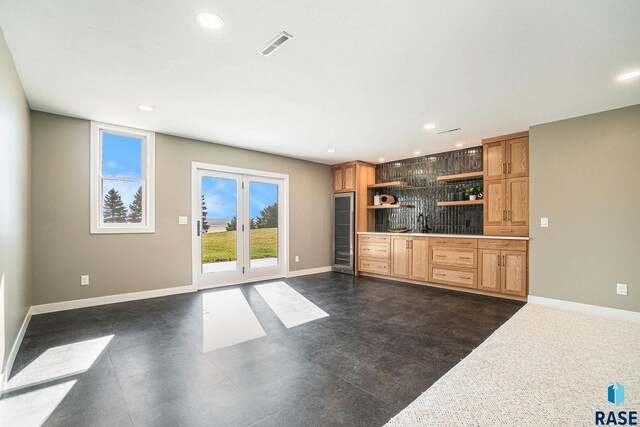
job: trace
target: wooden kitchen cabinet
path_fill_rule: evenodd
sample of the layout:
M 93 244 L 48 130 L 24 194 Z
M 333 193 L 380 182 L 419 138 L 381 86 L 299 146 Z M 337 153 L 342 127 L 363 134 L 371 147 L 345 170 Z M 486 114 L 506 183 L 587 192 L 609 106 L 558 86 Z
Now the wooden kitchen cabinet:
M 529 176 L 528 130 L 520 133 L 512 134 L 491 138 L 483 139 L 483 148 L 484 180 L 486 181 Z
M 484 186 L 484 206 L 483 211 L 485 235 L 510 236 L 528 236 L 529 230 L 529 169 L 528 132 L 517 133 L 483 140 Z
M 509 236 L 528 236 L 529 230 L 529 177 L 517 178 L 485 182 L 485 199 L 483 215 L 484 217 L 484 235 Z
M 478 277 L 479 275 L 478 289 L 491 292 L 497 292 L 505 294 L 520 296 L 525 296 L 527 292 L 527 254 L 526 250 L 520 251 L 489 249 L 479 249 L 479 260 Z
M 356 164 L 347 164 L 343 165 L 334 166 L 332 170 L 333 184 L 333 193 L 342 192 L 352 192 L 356 191 Z
M 428 239 L 424 237 L 400 236 L 391 236 L 391 275 L 395 277 L 404 278 L 415 280 L 426 281 L 428 273 Z

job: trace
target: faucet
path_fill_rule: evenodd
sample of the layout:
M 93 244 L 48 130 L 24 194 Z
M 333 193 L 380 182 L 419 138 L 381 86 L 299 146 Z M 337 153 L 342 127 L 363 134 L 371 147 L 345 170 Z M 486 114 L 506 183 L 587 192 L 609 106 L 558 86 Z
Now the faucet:
M 423 213 L 420 213 L 418 217 L 417 222 L 420 228 L 420 233 L 429 233 L 430 230 L 427 219 Z
M 424 214 L 420 214 L 419 216 L 418 214 L 418 224 L 420 227 L 420 233 L 427 233 L 432 230 L 429 227 L 429 221 L 428 223 L 427 218 Z

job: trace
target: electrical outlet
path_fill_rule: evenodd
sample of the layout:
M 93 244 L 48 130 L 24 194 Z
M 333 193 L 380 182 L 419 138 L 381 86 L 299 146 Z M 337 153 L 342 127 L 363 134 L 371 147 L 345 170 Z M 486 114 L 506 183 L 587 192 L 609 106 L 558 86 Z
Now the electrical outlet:
M 541 218 L 540 222 L 540 226 L 544 228 L 550 227 L 549 226 L 549 218 Z
M 188 224 L 188 217 L 186 216 L 179 216 L 178 223 L 180 225 L 184 225 Z
M 627 294 L 627 284 L 622 284 L 618 283 L 617 285 L 617 289 L 616 290 L 618 295 L 622 295 L 626 296 Z
M 89 275 L 82 275 L 81 278 L 81 286 L 85 286 L 89 285 Z
M 295 256 L 295 262 L 298 263 L 299 263 L 300 259 L 299 256 Z

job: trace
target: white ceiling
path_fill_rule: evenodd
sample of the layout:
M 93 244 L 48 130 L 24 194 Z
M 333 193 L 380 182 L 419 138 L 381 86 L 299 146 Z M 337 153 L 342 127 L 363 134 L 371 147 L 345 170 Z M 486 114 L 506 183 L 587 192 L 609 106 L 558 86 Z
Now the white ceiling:
M 640 1 L 636 0 L 487 0 L 483 1 L 299 0 L 241 1 L 213 0 L 0 0 L 0 21 L 32 109 L 130 126 L 327 163 L 358 159 L 371 161 L 410 158 L 417 149 L 424 154 L 453 150 L 457 141 L 477 146 L 482 138 L 526 129 L 531 125 L 640 103 L 640 79 L 623 83 L 616 81 L 617 74 L 640 67 Z M 226 22 L 220 32 L 202 30 L 193 17 L 201 9 L 216 11 Z M 268 58 L 257 53 L 283 29 L 295 37 Z M 139 103 L 156 107 L 151 114 L 136 110 Z M 461 126 L 460 132 L 436 136 L 436 132 Z M 432 131 L 422 126 L 430 121 L 439 125 Z

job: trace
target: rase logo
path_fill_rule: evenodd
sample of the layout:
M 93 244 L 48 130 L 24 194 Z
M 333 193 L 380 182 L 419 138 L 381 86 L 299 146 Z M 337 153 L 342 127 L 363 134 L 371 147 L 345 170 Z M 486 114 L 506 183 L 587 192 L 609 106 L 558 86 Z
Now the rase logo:
M 595 425 L 627 425 L 634 426 L 638 425 L 638 416 L 637 411 L 595 411 Z M 617 382 L 609 386 L 607 390 L 607 398 L 608 402 L 616 406 L 620 406 L 625 400 L 625 389 L 623 385 Z

